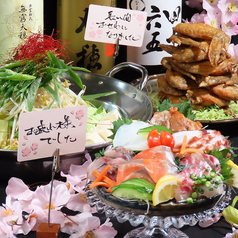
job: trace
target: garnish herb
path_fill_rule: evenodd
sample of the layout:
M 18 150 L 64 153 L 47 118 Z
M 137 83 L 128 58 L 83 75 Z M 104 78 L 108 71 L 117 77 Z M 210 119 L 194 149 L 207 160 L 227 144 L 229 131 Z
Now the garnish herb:
M 114 139 L 114 137 L 117 131 L 120 127 L 121 126 L 125 124 L 130 124 L 134 121 L 131 119 L 127 119 L 129 118 L 121 117 L 123 118 L 119 118 L 118 120 L 113 122 L 113 129 L 109 129 L 111 130 L 113 134 L 109 137 L 107 138 Z
M 193 113 L 193 109 L 191 105 L 190 101 L 182 101 L 182 99 L 180 104 L 172 104 L 170 100 L 168 99 L 166 99 L 157 104 L 157 111 L 161 112 L 166 110 L 169 111 L 171 107 L 177 107 L 179 112 L 180 112 L 187 118 L 191 120 L 194 120 L 195 118 L 195 114 Z

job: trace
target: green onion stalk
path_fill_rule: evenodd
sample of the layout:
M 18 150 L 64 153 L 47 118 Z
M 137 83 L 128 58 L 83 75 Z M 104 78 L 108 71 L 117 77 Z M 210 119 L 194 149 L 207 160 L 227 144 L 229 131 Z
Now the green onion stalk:
M 88 101 L 84 100 L 85 87 L 75 70 L 88 71 L 87 69 L 72 66 L 64 63 L 64 61 L 59 58 L 55 50 L 49 50 L 42 52 L 38 49 L 35 55 L 33 54 L 29 57 L 17 59 L 18 54 L 5 64 L 0 67 L 0 149 L 8 149 L 13 150 L 17 149 L 18 135 L 18 122 L 20 113 L 38 110 L 45 110 L 53 108 L 58 108 L 65 107 L 65 101 L 67 101 L 67 106 L 89 105 Z M 66 77 L 70 77 L 80 88 L 80 92 L 76 94 L 69 88 L 70 84 Z M 94 99 L 99 97 L 103 94 L 96 94 L 92 95 L 87 95 L 86 99 Z M 36 45 L 28 44 L 30 52 Z M 115 92 L 104 93 L 103 96 L 114 94 Z M 65 95 L 71 98 L 71 100 L 65 100 Z

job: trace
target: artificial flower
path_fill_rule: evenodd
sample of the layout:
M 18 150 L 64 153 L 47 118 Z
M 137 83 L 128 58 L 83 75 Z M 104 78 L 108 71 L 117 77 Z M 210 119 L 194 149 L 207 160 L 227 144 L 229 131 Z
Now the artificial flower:
M 196 13 L 191 17 L 190 21 L 186 20 L 185 22 L 189 22 L 194 23 L 198 22 L 207 24 L 212 26 L 223 31 L 231 38 L 236 35 L 238 34 L 238 1 L 236 0 L 200 0 L 202 1 L 196 0 L 188 0 L 190 1 L 186 1 L 186 3 L 189 7 L 196 8 L 198 9 L 198 13 Z M 232 55 L 234 59 L 238 60 L 238 54 L 234 53 L 230 55 Z M 233 44 L 230 48 L 230 51 L 235 51 L 236 49 Z
M 235 229 L 234 228 L 232 233 L 227 233 L 225 237 L 223 238 L 234 238 L 238 236 L 238 230 Z
M 96 207 L 91 208 L 90 204 L 87 202 L 85 194 L 85 188 L 87 181 L 87 168 L 92 161 L 90 157 L 86 156 L 87 161 L 81 165 L 71 165 L 70 169 L 68 174 L 61 173 L 62 177 L 66 180 L 65 182 L 56 180 L 53 181 L 51 204 L 49 202 L 51 187 L 51 183 L 38 186 L 33 192 L 20 178 L 11 178 L 8 182 L 6 189 L 6 193 L 7 195 L 5 203 L 0 208 L 0 238 L 16 238 L 17 233 L 26 235 L 31 231 L 36 231 L 40 223 L 47 223 L 50 214 L 50 222 L 60 224 L 61 232 L 64 232 L 70 235 L 70 238 L 90 237 L 99 238 L 112 238 L 117 234 L 116 230 L 112 227 L 112 223 L 107 220 L 104 224 L 100 225 L 100 219 L 92 214 L 96 212 Z M 66 211 L 62 208 L 67 208 L 75 211 L 75 216 L 70 216 L 64 213 Z
M 221 8 L 222 14 L 222 20 L 226 23 L 230 21 L 234 24 L 237 24 L 238 8 L 238 1 L 236 0 L 220 0 L 217 5 L 220 10 Z
M 29 188 L 22 180 L 18 178 L 12 177 L 8 182 L 8 186 L 6 188 L 6 193 L 13 198 L 20 200 L 25 200 L 27 201 L 32 199 L 33 193 Z
M 96 212 L 96 208 L 95 207 L 91 207 L 89 203 L 88 203 L 86 198 L 85 191 L 82 189 L 78 188 L 76 193 L 72 195 L 67 203 L 67 208 L 71 210 L 74 210 L 82 212 L 89 212 L 94 213 Z
M 220 220 L 221 216 L 218 212 L 214 217 L 210 217 L 205 221 L 201 221 L 199 222 L 199 226 L 204 228 L 208 227 L 217 222 Z

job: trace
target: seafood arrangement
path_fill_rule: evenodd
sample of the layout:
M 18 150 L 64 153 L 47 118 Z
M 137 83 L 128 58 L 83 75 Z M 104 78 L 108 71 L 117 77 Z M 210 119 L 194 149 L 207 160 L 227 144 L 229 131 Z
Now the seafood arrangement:
M 202 23 L 180 23 L 174 27 L 175 34 L 171 36 L 169 40 L 172 42 L 172 45 L 160 44 L 160 48 L 172 55 L 169 57 L 164 57 L 160 63 L 166 68 L 166 74 L 158 80 L 158 86 L 160 90 L 159 95 L 159 99 L 169 99 L 173 102 L 181 99 L 185 101 L 190 100 L 193 106 L 202 107 L 215 104 L 220 108 L 228 106 L 231 101 L 238 101 L 238 84 L 237 67 L 238 65 L 235 59 L 231 58 L 227 50 L 230 43 L 230 38 L 222 31 L 206 24 Z
M 234 176 L 231 172 L 230 163 L 234 164 L 230 141 L 223 136 L 218 130 L 204 130 L 199 122 L 193 122 L 186 118 L 173 107 L 169 111 L 165 111 L 159 114 L 156 112 L 149 123 L 136 121 L 120 126 L 116 133 L 112 143 L 112 147 L 106 149 L 103 155 L 98 156 L 88 167 L 88 177 L 91 182 L 89 189 L 103 188 L 106 194 L 117 198 L 131 202 L 138 201 L 145 201 L 149 208 L 153 210 L 165 204 L 196 204 L 200 199 L 209 198 L 213 198 L 224 193 L 226 183 L 235 187 Z M 168 127 L 162 125 L 165 120 Z M 190 123 L 191 127 L 183 126 Z M 173 123 L 177 120 L 178 123 Z

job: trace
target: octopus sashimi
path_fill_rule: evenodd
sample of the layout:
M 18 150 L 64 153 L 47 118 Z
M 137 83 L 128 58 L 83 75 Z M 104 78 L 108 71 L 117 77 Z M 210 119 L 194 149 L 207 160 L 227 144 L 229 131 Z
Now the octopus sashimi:
M 183 140 L 185 135 L 187 136 L 187 147 L 195 148 L 198 149 L 202 150 L 206 152 L 216 149 L 222 150 L 223 149 L 230 149 L 230 141 L 225 138 L 220 132 L 221 131 L 211 130 L 196 130 L 194 131 L 182 131 L 174 133 L 173 132 L 173 136 L 175 140 L 175 144 L 174 148 L 176 149 L 180 149 Z

